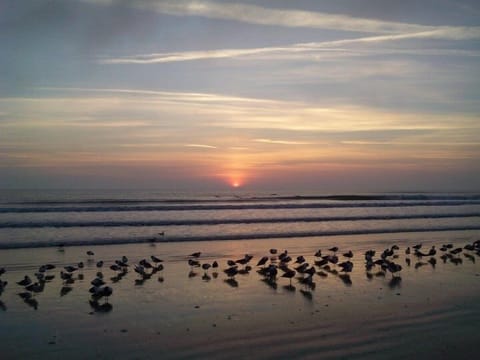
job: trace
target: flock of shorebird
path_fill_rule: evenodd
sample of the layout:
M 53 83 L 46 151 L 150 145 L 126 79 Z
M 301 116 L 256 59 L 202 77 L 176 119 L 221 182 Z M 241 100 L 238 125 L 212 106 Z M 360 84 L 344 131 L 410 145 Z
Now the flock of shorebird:
M 269 254 L 260 258 L 256 264 L 257 272 L 268 286 L 276 289 L 279 278 L 285 278 L 290 281 L 284 288 L 291 291 L 296 291 L 291 280 L 295 278 L 302 286 L 301 293 L 308 298 L 312 298 L 311 291 L 316 288 L 314 275 L 324 278 L 330 275 L 336 276 L 347 286 L 353 284 L 349 274 L 353 271 L 354 264 L 351 260 L 354 256 L 352 251 L 342 252 L 339 258 L 339 247 L 328 248 L 328 255 L 319 250 L 313 256 L 313 264 L 308 263 L 304 256 L 291 257 L 287 250 L 280 252 L 276 249 L 270 249 Z M 428 265 L 435 267 L 437 263 L 436 256 L 441 254 L 440 259 L 445 263 L 449 262 L 459 266 L 465 258 L 475 264 L 476 257 L 480 257 L 480 239 L 462 247 L 456 247 L 452 244 L 442 245 L 438 250 L 432 245 L 427 251 L 419 244 L 405 249 L 405 264 L 410 267 L 413 259 L 415 269 Z M 393 288 L 400 284 L 402 266 L 398 262 L 400 250 L 396 244 L 378 254 L 375 250 L 369 250 L 364 253 L 366 275 L 369 280 L 375 277 L 385 277 L 388 272 L 392 274 L 388 285 Z M 135 280 L 135 285 L 141 285 L 164 269 L 163 260 L 152 254 L 149 260 L 143 259 L 132 265 L 126 256 L 116 260 L 107 267 L 115 273 L 110 279 L 111 284 L 116 283 L 128 274 L 131 267 L 138 276 Z M 106 283 L 102 270 L 107 266 L 103 261 L 94 261 L 94 252 L 89 250 L 85 253 L 88 257 L 86 261 L 91 266 L 95 265 L 98 271 L 91 282 L 89 303 L 93 312 L 108 312 L 113 310 L 108 298 L 113 294 L 113 288 Z M 44 291 L 45 286 L 54 279 L 56 266 L 52 264 L 44 264 L 39 267 L 33 278 L 28 275 L 16 283 L 23 291 L 16 293 L 25 303 L 35 309 L 39 308 L 35 295 Z M 223 280 L 232 287 L 239 286 L 235 276 L 249 274 L 252 270 L 252 255 L 247 254 L 238 260 L 227 260 L 227 267 L 222 270 L 227 278 Z M 207 281 L 217 277 L 219 265 L 217 261 L 209 262 L 200 262 L 201 252 L 196 252 L 186 256 L 189 269 L 188 277 L 198 276 L 197 268 L 203 270 L 202 280 Z M 81 261 L 73 265 L 64 266 L 59 275 L 62 281 L 60 295 L 65 296 L 71 291 L 76 280 L 84 280 L 83 270 L 85 263 Z M 0 296 L 8 285 L 7 281 L 2 280 L 2 275 L 6 272 L 6 268 L 0 267 Z M 0 309 L 7 310 L 6 305 L 0 300 Z M 164 278 L 160 274 L 158 281 L 163 282 Z

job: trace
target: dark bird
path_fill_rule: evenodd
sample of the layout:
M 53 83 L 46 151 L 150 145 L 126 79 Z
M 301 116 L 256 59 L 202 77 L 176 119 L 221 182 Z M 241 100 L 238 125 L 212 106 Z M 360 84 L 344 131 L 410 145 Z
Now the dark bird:
M 215 260 L 212 264 L 212 268 L 218 268 L 218 262 L 216 261 Z
M 4 274 L 6 271 L 4 267 L 0 268 L 0 276 Z
M 100 260 L 100 261 L 97 262 L 96 265 L 97 268 L 102 268 L 104 263 L 104 262 Z
M 353 256 L 354 256 L 352 251 L 351 250 L 349 251 L 348 252 L 343 254 L 343 256 L 349 258 L 353 258 Z
M 189 259 L 188 262 L 189 266 L 194 267 L 199 267 L 200 265 L 199 261 L 193 259 Z
M 288 252 L 289 251 L 285 250 L 277 257 L 281 260 L 279 261 L 284 261 L 282 260 L 288 257 Z
M 237 266 L 232 266 L 224 270 L 224 273 L 228 275 L 227 276 L 231 278 L 235 276 L 238 272 L 238 270 Z
M 105 300 L 108 301 L 108 297 L 112 295 L 113 291 L 114 290 L 110 287 L 108 286 L 105 286 L 101 287 L 92 287 L 94 288 L 90 289 L 90 292 L 92 292 L 92 298 L 97 300 L 103 297 L 105 297 Z
M 316 257 L 322 257 L 322 253 L 321 250 L 317 250 L 315 254 L 313 255 Z
M 116 264 L 112 264 L 110 267 L 111 270 L 115 271 L 119 271 L 123 268 L 122 267 Z
M 32 282 L 32 281 L 28 275 L 25 275 L 24 279 L 16 283 L 19 285 L 22 286 L 27 286 L 31 284 Z
M 95 255 L 93 251 L 89 250 L 85 253 L 89 256 L 94 256 Z
M 206 271 L 212 266 L 208 263 L 204 263 L 203 265 L 202 263 L 202 269 Z
M 341 267 L 341 271 L 346 272 L 351 272 L 353 269 L 353 263 L 350 261 L 345 261 L 347 262 L 338 263 L 339 267 Z
M 295 275 L 296 273 L 296 271 L 290 269 L 286 269 L 286 270 L 282 275 L 281 277 L 288 278 L 290 281 L 290 286 L 291 284 L 292 279 Z
M 151 260 L 155 263 L 159 263 L 163 262 L 163 260 L 153 255 L 151 255 Z
M 273 248 L 269 250 L 270 254 L 274 255 L 277 254 L 277 249 Z
M 264 256 L 258 261 L 257 266 L 264 266 L 268 260 L 268 257 L 266 256 Z
M 96 287 L 99 287 L 105 284 L 105 282 L 101 279 L 97 277 L 98 278 L 93 279 L 91 282 L 92 285 Z
M 401 271 L 402 270 L 402 266 L 393 262 L 389 262 L 387 267 L 388 271 L 392 273 L 392 276 L 396 273 Z
M 309 264 L 305 262 L 305 263 L 302 264 L 295 268 L 296 271 L 300 273 L 306 273 L 304 272 L 308 269 L 309 265 Z
M 463 249 L 459 247 L 460 248 L 457 248 L 453 250 L 450 251 L 451 254 L 456 255 L 463 251 Z
M 38 293 L 43 292 L 44 288 L 44 282 L 40 283 L 36 282 L 36 283 L 31 284 L 25 287 L 26 290 L 31 292 Z
M 333 247 L 327 250 L 334 252 L 335 253 L 340 249 L 336 246 Z
M 201 254 L 201 252 L 195 252 L 189 255 L 190 257 L 199 258 Z
M 304 257 L 305 256 L 298 256 L 296 259 L 295 263 L 302 264 L 306 261 Z
M 251 258 L 246 256 L 247 257 L 245 257 L 241 259 L 236 260 L 235 263 L 242 265 L 244 265 L 248 264 Z
M 235 261 L 231 260 L 227 260 L 227 265 L 231 267 L 236 265 Z
M 71 273 L 77 270 L 79 268 L 69 265 L 67 266 L 64 267 L 64 268 L 67 272 Z
M 146 259 L 143 259 L 138 263 L 144 267 L 144 268 L 149 269 L 153 268 L 152 264 L 147 261 Z

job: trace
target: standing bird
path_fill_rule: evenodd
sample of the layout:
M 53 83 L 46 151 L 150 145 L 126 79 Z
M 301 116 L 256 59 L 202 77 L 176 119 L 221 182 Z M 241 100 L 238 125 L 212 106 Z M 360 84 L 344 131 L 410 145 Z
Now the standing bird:
M 157 264 L 163 262 L 163 260 L 153 255 L 151 255 L 151 260 L 155 263 Z
M 304 257 L 305 256 L 298 256 L 296 259 L 295 263 L 302 264 L 306 261 Z
M 295 276 L 296 272 L 297 271 L 292 270 L 287 268 L 285 272 L 284 273 L 281 277 L 288 278 L 290 281 L 290 286 L 292 286 L 292 284 L 291 282 L 293 277 Z
M 257 266 L 264 266 L 268 260 L 268 257 L 266 256 L 264 256 L 258 261 Z
M 25 275 L 23 280 L 22 280 L 16 283 L 19 285 L 22 286 L 27 286 L 31 284 L 32 282 L 31 278 L 27 275 Z
M 335 246 L 329 249 L 328 250 L 333 252 L 335 255 L 336 253 L 339 249 L 337 246 Z

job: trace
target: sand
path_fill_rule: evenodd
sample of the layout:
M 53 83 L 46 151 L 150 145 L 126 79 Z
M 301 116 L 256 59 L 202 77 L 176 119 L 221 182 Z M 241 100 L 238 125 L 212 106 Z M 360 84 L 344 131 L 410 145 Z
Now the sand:
M 473 358 L 478 340 L 478 322 L 480 318 L 480 258 L 476 255 L 475 262 L 460 254 L 463 264 L 443 263 L 437 254 L 437 265 L 433 267 L 429 264 L 416 268 L 417 259 L 411 255 L 411 267 L 406 266 L 404 251 L 406 246 L 422 241 L 424 248 L 449 242 L 459 246 L 478 239 L 478 233 L 472 232 L 332 237 L 301 239 L 267 240 L 68 247 L 62 252 L 56 248 L 0 250 L 0 265 L 8 271 L 0 278 L 8 283 L 0 298 L 5 309 L 0 311 L 1 359 L 35 358 L 165 359 L 214 358 L 242 359 L 247 358 L 323 358 L 408 358 L 421 356 L 425 358 Z M 235 275 L 237 285 L 224 281 L 228 278 L 223 272 L 227 259 L 237 259 L 248 253 L 254 255 L 252 266 L 272 247 L 288 250 L 292 257 L 304 255 L 311 264 L 317 248 L 324 250 L 333 245 L 354 252 L 351 286 L 345 283 L 337 276 L 330 274 L 325 278 L 315 275 L 316 288 L 312 290 L 294 280 L 292 289 L 287 278 L 278 278 L 276 290 L 265 283 L 254 269 L 247 275 Z M 403 265 L 400 282 L 392 283 L 392 276 L 367 278 L 362 253 L 370 248 L 380 251 L 394 243 L 401 247 L 397 262 Z M 164 269 L 142 284 L 134 283 L 140 277 L 132 270 L 116 284 L 109 280 L 115 274 L 107 267 L 124 254 L 131 264 L 154 254 L 164 260 Z M 57 275 L 35 298 L 39 304 L 36 310 L 17 295 L 23 289 L 15 283 L 28 274 L 32 277 L 38 266 L 51 262 L 58 267 L 50 273 Z M 101 259 L 106 261 L 102 273 L 114 292 L 109 301 L 113 309 L 108 313 L 96 312 L 89 304 L 89 284 L 98 270 L 94 264 Z M 74 276 L 82 274 L 84 280 L 76 280 L 71 291 L 61 296 L 62 281 L 59 276 L 61 267 L 83 261 L 86 266 Z M 211 268 L 205 278 L 203 269 L 195 269 L 192 275 L 186 255 L 201 250 L 200 262 L 220 262 L 218 277 Z M 95 256 L 89 260 L 86 250 L 94 250 Z

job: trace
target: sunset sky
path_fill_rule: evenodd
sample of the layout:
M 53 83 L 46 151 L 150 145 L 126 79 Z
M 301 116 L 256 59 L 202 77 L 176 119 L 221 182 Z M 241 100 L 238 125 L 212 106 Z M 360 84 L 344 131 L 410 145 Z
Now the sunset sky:
M 90 0 L 26 1 L 2 0 L 0 6 L 0 188 L 95 188 L 226 189 L 235 186 L 245 189 L 285 189 L 322 192 L 377 191 L 480 191 L 480 3 L 476 0 L 339 0 L 159 1 Z

